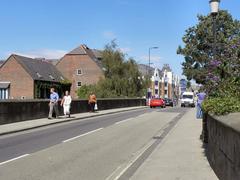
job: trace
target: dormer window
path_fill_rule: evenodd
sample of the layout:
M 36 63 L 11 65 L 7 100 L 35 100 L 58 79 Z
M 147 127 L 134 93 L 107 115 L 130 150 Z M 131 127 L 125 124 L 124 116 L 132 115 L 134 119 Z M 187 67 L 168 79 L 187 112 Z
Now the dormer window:
M 42 78 L 42 75 L 41 74 L 37 72 L 36 75 L 39 77 L 37 78 Z
M 60 77 L 60 78 L 63 82 L 65 79 L 61 76 Z
M 55 80 L 55 79 L 50 73 L 49 77 L 53 80 Z

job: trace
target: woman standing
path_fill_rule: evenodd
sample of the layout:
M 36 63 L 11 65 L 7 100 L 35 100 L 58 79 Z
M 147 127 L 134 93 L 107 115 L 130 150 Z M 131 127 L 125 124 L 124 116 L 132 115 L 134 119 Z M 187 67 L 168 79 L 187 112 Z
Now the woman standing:
M 61 106 L 63 106 L 64 111 L 64 115 L 70 117 L 70 107 L 72 99 L 71 96 L 70 96 L 68 91 L 65 91 L 65 95 L 62 100 L 61 102 Z
M 95 107 L 94 109 L 97 100 L 96 99 L 96 95 L 92 92 L 91 92 L 88 99 L 88 103 L 90 107 L 90 112 L 94 112 L 95 111 Z

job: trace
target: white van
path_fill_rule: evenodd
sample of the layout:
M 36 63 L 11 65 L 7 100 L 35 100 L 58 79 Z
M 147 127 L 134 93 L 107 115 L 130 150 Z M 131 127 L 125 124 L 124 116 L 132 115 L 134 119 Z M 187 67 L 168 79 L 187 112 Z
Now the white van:
M 195 100 L 194 93 L 192 92 L 185 92 L 182 94 L 181 103 L 181 107 L 192 106 L 190 107 L 195 107 L 195 102 L 194 98 Z

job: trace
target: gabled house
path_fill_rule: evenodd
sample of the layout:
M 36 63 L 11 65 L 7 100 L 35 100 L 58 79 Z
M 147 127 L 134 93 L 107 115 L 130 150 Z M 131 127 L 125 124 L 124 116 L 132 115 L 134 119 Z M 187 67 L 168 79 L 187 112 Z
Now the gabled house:
M 71 85 L 70 83 L 57 69 L 54 65 L 48 62 L 41 59 L 34 59 L 27 57 L 17 55 L 13 54 L 4 62 L 0 68 L 0 98 L 3 99 L 13 98 L 16 99 L 23 99 L 44 98 L 48 98 L 50 93 L 49 91 L 50 87 L 55 87 L 60 96 L 65 90 L 69 90 Z
M 104 72 L 101 63 L 101 52 L 97 50 L 88 48 L 86 45 L 80 45 L 80 46 L 66 54 L 65 56 L 60 59 L 56 65 L 57 69 L 68 79 L 71 81 L 71 94 L 73 98 L 77 98 L 77 91 L 79 87 L 80 89 L 82 85 L 86 85 L 95 84 L 102 78 L 104 78 Z

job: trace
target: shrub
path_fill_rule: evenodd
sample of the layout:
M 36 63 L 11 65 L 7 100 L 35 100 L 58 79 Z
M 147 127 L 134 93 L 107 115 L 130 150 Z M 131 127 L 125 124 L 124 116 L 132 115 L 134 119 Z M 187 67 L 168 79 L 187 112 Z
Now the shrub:
M 238 112 L 240 112 L 240 100 L 239 96 L 238 98 L 231 96 L 227 97 L 214 97 L 206 99 L 203 103 L 203 108 L 204 112 L 209 113 L 216 115 L 225 115 L 229 113 Z

